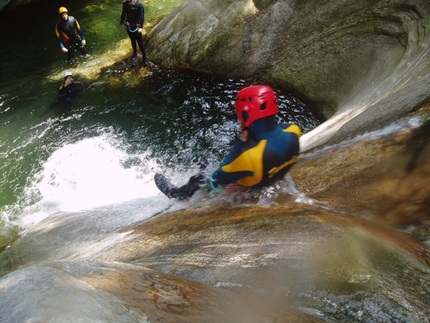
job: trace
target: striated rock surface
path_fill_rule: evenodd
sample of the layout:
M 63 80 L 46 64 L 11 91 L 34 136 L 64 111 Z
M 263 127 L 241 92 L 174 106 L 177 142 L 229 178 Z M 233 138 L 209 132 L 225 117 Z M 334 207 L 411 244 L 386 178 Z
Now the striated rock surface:
M 272 321 L 277 322 L 324 322 L 324 320 L 301 314 L 292 309 L 269 304 L 263 304 L 221 289 L 211 288 L 210 286 L 173 275 L 166 274 L 137 266 L 108 262 L 84 262 L 57 261 L 22 269 L 0 280 L 2 318 L 2 322 L 24 322 L 28 321 L 51 322 L 176 322 L 190 323 L 211 322 L 239 323 Z
M 354 190 L 348 190 L 348 176 L 327 190 L 316 188 L 308 197 L 300 193 L 294 197 L 283 194 L 275 195 L 270 206 L 235 206 L 228 200 L 212 198 L 212 206 L 202 206 L 197 199 L 188 210 L 165 212 L 143 222 L 116 228 L 111 225 L 120 214 L 104 210 L 66 214 L 55 214 L 41 222 L 0 256 L 1 269 L 13 271 L 0 279 L 2 317 L 11 318 L 16 311 L 23 320 L 35 317 L 60 321 L 92 318 L 103 321 L 109 316 L 119 321 L 158 322 L 349 322 L 378 320 L 382 321 L 423 322 L 429 317 L 430 259 L 422 242 L 391 226 L 388 220 L 369 219 L 370 209 L 369 214 L 355 213 L 347 211 L 348 202 L 359 194 Z M 354 172 L 366 183 L 372 181 L 380 170 L 372 167 L 365 167 Z M 295 171 L 298 186 L 304 185 L 299 173 L 309 171 L 310 164 L 305 161 Z M 331 154 L 334 160 L 341 155 L 353 165 L 354 155 L 338 149 Z M 325 180 L 323 166 L 313 166 L 312 179 Z M 334 208 L 325 202 L 331 202 L 341 195 L 337 206 L 345 206 L 344 210 Z M 374 194 L 376 198 L 379 193 L 363 189 L 361 200 Z M 31 304 L 33 300 L 42 306 L 20 308 L 21 303 Z M 370 155 L 376 153 L 372 144 L 368 145 Z M 309 198 L 317 192 L 320 200 Z M 419 170 L 426 166 L 419 163 Z
M 7 318 L 12 317 L 22 301 L 31 303 L 30 299 L 47 300 L 40 308 L 29 307 L 19 312 L 23 319 L 39 316 L 45 319 L 78 319 L 92 317 L 103 321 L 108 316 L 128 321 L 169 322 L 341 322 L 373 321 L 424 322 L 430 317 L 430 254 L 428 249 L 430 196 L 429 131 L 429 105 L 425 105 L 416 113 L 402 120 L 388 129 L 301 155 L 300 160 L 291 172 L 296 188 L 285 190 L 275 185 L 268 197 L 258 202 L 243 192 L 220 193 L 209 198 L 198 196 L 188 203 L 187 209 L 163 212 L 145 221 L 124 226 L 117 220 L 127 221 L 127 214 L 119 214 L 113 209 L 67 214 L 55 214 L 47 218 L 0 255 L 0 267 L 5 275 L 0 281 L 1 314 Z M 83 299 L 86 305 L 81 312 L 75 311 Z M 48 286 L 42 290 L 37 287 L 43 282 Z M 55 308 L 56 300 L 63 305 Z

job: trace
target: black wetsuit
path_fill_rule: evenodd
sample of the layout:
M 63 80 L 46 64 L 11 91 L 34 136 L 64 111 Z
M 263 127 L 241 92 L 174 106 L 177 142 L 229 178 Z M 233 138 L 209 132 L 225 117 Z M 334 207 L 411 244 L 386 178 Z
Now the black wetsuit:
M 189 179 L 188 183 L 180 187 L 174 185 L 163 175 L 159 173 L 155 174 L 154 179 L 156 185 L 167 197 L 172 198 L 176 198 L 181 200 L 186 199 L 190 197 L 206 183 L 207 183 L 206 179 L 205 170 L 208 165 L 208 162 L 206 158 L 201 158 L 199 165 L 199 173 L 193 176 Z M 206 186 L 210 189 L 209 185 Z
M 142 53 L 144 63 L 146 59 L 146 49 L 143 42 L 142 33 L 138 31 L 139 28 L 143 28 L 144 22 L 144 5 L 137 0 L 133 0 L 129 4 L 128 0 L 124 0 L 123 4 L 121 17 L 120 24 L 123 25 L 124 24 L 128 26 L 127 31 L 129 38 L 130 38 L 134 56 L 137 52 L 136 44 L 138 45 Z
M 72 108 L 74 103 L 74 100 L 77 96 L 78 92 L 82 89 L 82 85 L 79 83 L 74 82 L 67 86 L 62 85 L 59 90 L 57 94 L 57 102 L 60 103 L 64 103 L 67 109 L 68 108 Z
M 68 20 L 61 19 L 57 22 L 55 30 L 56 37 L 59 44 L 61 48 L 67 48 L 68 52 L 68 57 L 69 61 L 73 61 L 74 57 L 75 48 L 79 50 L 82 55 L 87 55 L 87 52 L 84 46 L 82 46 L 82 40 L 85 40 L 85 36 L 77 20 L 72 16 L 68 16 Z
M 181 200 L 186 199 L 192 196 L 195 192 L 201 188 L 201 187 L 205 182 L 205 177 L 203 173 L 200 173 L 193 176 L 189 179 L 188 183 L 180 187 L 175 187 L 170 191 L 171 198 L 177 198 Z

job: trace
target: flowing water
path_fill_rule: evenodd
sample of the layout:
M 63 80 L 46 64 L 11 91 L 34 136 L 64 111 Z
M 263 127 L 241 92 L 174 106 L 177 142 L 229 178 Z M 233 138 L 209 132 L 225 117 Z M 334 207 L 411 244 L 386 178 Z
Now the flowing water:
M 179 185 L 195 172 L 197 160 L 204 155 L 215 168 L 240 133 L 233 103 L 238 90 L 259 80 L 222 78 L 154 66 L 144 70 L 139 69 L 140 55 L 136 64 L 129 61 L 131 50 L 127 34 L 118 26 L 122 1 L 104 0 L 96 2 L 79 0 L 55 5 L 48 1 L 36 3 L 0 16 L 2 34 L 0 56 L 0 250 L 7 249 L 0 256 L 0 274 L 11 272 L 0 280 L 1 302 L 0 320 L 7 322 L 40 321 L 115 321 L 146 321 L 128 309 L 110 293 L 98 292 L 83 283 L 82 277 L 94 278 L 99 271 L 103 281 L 104 268 L 96 266 L 89 260 L 103 258 L 103 250 L 127 238 L 127 228 L 162 211 L 186 206 L 173 203 L 158 191 L 153 182 L 153 173 L 161 171 Z M 326 235 L 316 230 L 313 236 L 306 222 L 298 242 L 330 238 L 334 231 L 345 236 L 346 247 L 334 238 L 332 242 L 322 246 L 318 274 L 324 276 L 327 267 L 328 287 L 314 290 L 300 287 L 296 296 L 316 315 L 351 322 L 361 321 L 376 322 L 422 322 L 429 312 L 426 306 L 429 276 L 428 269 L 402 253 L 394 252 L 379 241 L 374 243 L 361 232 L 355 238 L 346 231 L 334 230 Z M 89 59 L 78 58 L 74 67 L 68 64 L 54 37 L 54 26 L 58 18 L 57 9 L 62 4 L 79 20 L 87 37 L 87 48 L 91 55 Z M 279 121 L 298 123 L 306 134 L 321 122 L 301 101 L 279 88 L 275 88 L 280 106 Z M 310 211 L 299 203 L 315 206 L 328 214 L 339 212 L 327 205 L 313 201 L 297 190 L 287 176 L 286 181 L 269 188 L 256 197 L 257 203 L 266 204 L 271 202 L 276 190 L 293 195 L 305 214 Z M 69 69 L 84 88 L 71 109 L 53 103 L 64 74 Z M 147 29 L 183 2 L 178 0 L 145 1 Z M 24 235 L 37 223 L 54 213 L 38 229 Z M 143 268 L 125 265 L 120 270 L 136 270 L 140 276 Z M 14 271 L 15 262 L 25 264 L 26 268 Z M 303 281 L 310 278 L 303 273 Z M 289 262 L 282 270 L 295 262 Z M 141 303 L 140 293 L 137 302 Z
M 48 215 L 56 212 L 86 210 L 136 199 L 149 199 L 160 194 L 153 184 L 153 173 L 162 171 L 178 182 L 191 175 L 200 156 L 206 156 L 215 166 L 229 150 L 239 131 L 233 104 L 236 93 L 243 87 L 254 83 L 259 80 L 218 78 L 156 67 L 141 71 L 137 63 L 131 64 L 128 60 L 131 50 L 127 35 L 118 25 L 122 2 L 105 0 L 87 5 L 83 0 L 64 4 L 80 23 L 87 37 L 87 48 L 91 55 L 87 61 L 78 57 L 75 66 L 66 63 L 67 55 L 61 52 L 54 36 L 54 25 L 58 19 L 57 6 L 47 2 L 36 3 L 2 16 L 0 22 L 3 35 L 0 51 L 0 175 L 0 248 L 8 245 L 21 234 Z M 318 120 L 302 102 L 280 89 L 276 89 L 279 100 L 281 121 L 298 123 L 306 133 L 319 124 Z M 84 89 L 71 109 L 52 104 L 66 70 L 73 71 L 76 81 L 83 84 Z M 167 1 L 144 2 L 146 10 L 146 25 L 151 26 L 183 1 Z M 148 207 L 146 217 L 160 211 L 157 207 Z

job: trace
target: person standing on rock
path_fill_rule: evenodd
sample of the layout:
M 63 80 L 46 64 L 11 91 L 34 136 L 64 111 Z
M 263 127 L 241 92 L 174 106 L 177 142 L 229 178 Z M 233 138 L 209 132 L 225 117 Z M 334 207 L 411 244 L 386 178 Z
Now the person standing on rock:
M 82 56 L 86 58 L 90 56 L 87 52 L 85 48 L 86 43 L 85 36 L 77 20 L 72 16 L 68 16 L 68 10 L 64 7 L 59 7 L 60 20 L 56 23 L 55 31 L 56 37 L 62 51 L 63 52 L 68 53 L 68 62 L 73 65 L 75 49 L 78 49 Z
M 207 181 L 213 189 L 221 188 L 233 183 L 247 188 L 259 188 L 269 185 L 278 180 L 283 178 L 298 159 L 299 149 L 299 139 L 301 135 L 301 128 L 294 124 L 277 124 L 276 115 L 279 111 L 274 91 L 270 87 L 262 85 L 255 85 L 242 89 L 237 96 L 235 106 L 239 119 L 242 131 L 240 138 L 229 153 L 206 181 L 203 170 L 207 167 L 207 163 L 204 159 L 200 163 L 201 172 L 190 179 L 187 184 L 179 188 L 171 184 L 168 179 L 158 172 L 154 177 L 157 187 L 169 198 L 185 199 L 191 196 Z
M 143 64 L 144 67 L 148 65 L 148 59 L 146 56 L 146 49 L 144 44 L 142 35 L 144 23 L 144 7 L 142 3 L 138 0 L 124 0 L 122 8 L 120 23 L 122 29 L 126 30 L 131 42 L 133 53 L 130 60 L 135 60 L 137 57 L 137 44 L 142 54 Z

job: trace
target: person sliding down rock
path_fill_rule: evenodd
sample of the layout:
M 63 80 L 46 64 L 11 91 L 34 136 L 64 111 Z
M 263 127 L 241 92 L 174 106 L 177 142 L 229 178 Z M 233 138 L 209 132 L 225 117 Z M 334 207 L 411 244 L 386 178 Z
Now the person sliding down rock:
M 300 127 L 294 124 L 277 124 L 276 115 L 279 111 L 274 91 L 270 87 L 262 85 L 255 85 L 244 88 L 238 93 L 235 104 L 242 131 L 240 138 L 229 153 L 215 170 L 209 178 L 204 178 L 202 172 L 190 178 L 187 184 L 179 188 L 170 183 L 168 179 L 161 174 L 157 173 L 154 178 L 157 187 L 169 198 L 185 199 L 191 197 L 204 183 L 208 183 L 214 189 L 222 188 L 231 183 L 250 188 L 258 188 L 269 185 L 285 176 L 298 159 L 299 149 L 299 139 L 302 133 Z

